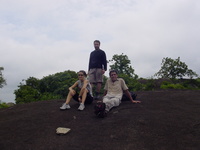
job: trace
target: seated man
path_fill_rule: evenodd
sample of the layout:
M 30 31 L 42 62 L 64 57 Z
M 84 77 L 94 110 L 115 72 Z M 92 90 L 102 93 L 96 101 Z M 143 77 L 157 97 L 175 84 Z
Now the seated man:
M 113 70 L 109 72 L 109 75 L 110 77 L 106 82 L 104 90 L 105 90 L 104 93 L 103 103 L 105 103 L 105 110 L 101 110 L 101 112 L 97 112 L 95 109 L 95 114 L 98 115 L 100 115 L 100 117 L 104 117 L 111 108 L 118 106 L 121 102 L 122 97 L 123 95 L 123 91 L 126 94 L 133 104 L 134 103 L 141 103 L 141 101 L 132 100 L 134 99 L 131 96 L 127 86 L 122 78 L 118 78 L 118 76 L 117 71 Z

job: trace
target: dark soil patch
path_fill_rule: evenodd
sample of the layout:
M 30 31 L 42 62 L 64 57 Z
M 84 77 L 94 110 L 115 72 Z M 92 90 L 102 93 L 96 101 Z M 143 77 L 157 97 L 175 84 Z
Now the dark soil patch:
M 155 91 L 137 92 L 138 98 L 143 103 L 139 104 L 133 104 L 128 101 L 122 102 L 120 106 L 111 110 L 107 117 L 102 119 L 96 117 L 93 112 L 94 103 L 90 105 L 87 105 L 85 111 L 77 111 L 78 104 L 72 101 L 70 110 L 60 111 L 59 108 L 64 101 L 65 100 L 55 100 L 35 102 L 31 103 L 18 105 L 4 109 L 0 109 L 0 150 L 62 150 L 66 149 L 69 150 L 150 150 L 200 150 L 200 91 L 184 90 L 163 90 L 161 91 Z M 56 134 L 56 127 L 64 127 L 71 128 L 71 132 L 66 135 L 60 136 Z

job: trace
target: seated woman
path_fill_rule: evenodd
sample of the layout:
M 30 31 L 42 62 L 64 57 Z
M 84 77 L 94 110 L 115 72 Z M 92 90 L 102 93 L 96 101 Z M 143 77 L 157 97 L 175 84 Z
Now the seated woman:
M 74 83 L 69 89 L 69 91 L 66 101 L 62 106 L 63 107 L 60 107 L 61 110 L 70 109 L 70 107 L 69 103 L 72 98 L 80 103 L 80 107 L 79 105 L 78 110 L 84 110 L 85 106 L 85 104 L 89 104 L 93 102 L 92 91 L 91 85 L 90 84 L 88 80 L 86 79 L 87 75 L 85 71 L 81 70 L 78 73 L 78 78 L 79 80 Z M 76 88 L 77 86 L 80 90 L 79 94 L 73 89 Z

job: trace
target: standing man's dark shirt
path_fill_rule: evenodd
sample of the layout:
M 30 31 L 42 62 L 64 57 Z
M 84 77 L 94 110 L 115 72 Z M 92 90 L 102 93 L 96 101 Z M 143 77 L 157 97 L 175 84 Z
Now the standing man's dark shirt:
M 89 64 L 89 68 L 88 70 L 95 68 L 97 68 L 104 69 L 106 72 L 107 68 L 107 64 L 106 55 L 104 51 L 100 49 L 99 50 L 95 50 L 91 52 L 90 57 Z

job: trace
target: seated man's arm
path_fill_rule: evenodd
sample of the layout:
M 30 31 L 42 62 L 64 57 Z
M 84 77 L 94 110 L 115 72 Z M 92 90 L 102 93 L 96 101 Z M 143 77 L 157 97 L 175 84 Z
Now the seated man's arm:
M 141 103 L 141 101 L 139 101 L 133 100 L 131 95 L 129 91 L 128 90 L 124 90 L 124 92 L 129 99 L 130 99 L 132 103 Z

